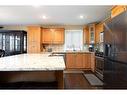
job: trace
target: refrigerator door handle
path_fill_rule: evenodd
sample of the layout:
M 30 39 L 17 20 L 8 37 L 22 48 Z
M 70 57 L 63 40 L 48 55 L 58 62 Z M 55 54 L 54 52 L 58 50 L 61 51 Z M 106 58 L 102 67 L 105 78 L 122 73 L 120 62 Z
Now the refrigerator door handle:
M 111 56 L 111 44 L 105 44 L 105 56 Z

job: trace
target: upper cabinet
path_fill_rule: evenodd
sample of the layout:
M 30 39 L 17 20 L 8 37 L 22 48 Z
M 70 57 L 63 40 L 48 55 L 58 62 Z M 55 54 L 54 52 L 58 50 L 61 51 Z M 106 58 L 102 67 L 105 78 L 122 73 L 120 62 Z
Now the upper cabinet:
M 95 31 L 96 29 L 95 36 L 95 43 L 100 43 L 101 42 L 100 38 L 101 40 L 101 34 L 104 30 L 103 27 L 104 29 L 103 24 L 104 23 L 98 23 L 100 24 L 96 24 L 96 28 Z
M 83 43 L 85 44 L 89 44 L 89 28 L 90 27 L 86 26 L 83 28 Z
M 28 47 L 27 46 L 28 50 L 27 48 L 29 54 L 30 53 L 40 53 L 41 51 L 41 28 L 38 26 L 28 26 L 27 29 L 28 29 L 27 36 L 28 37 L 27 40 L 27 45 Z
M 89 27 L 89 42 L 90 44 L 94 44 L 95 42 L 95 24 L 90 24 Z
M 44 28 L 42 30 L 42 43 L 52 43 L 52 38 L 53 40 L 52 36 L 52 33 L 50 29 L 46 28 L 48 29 Z
M 52 28 L 54 29 L 48 28 L 44 28 L 42 31 L 42 43 L 45 44 L 64 44 L 64 29 L 62 28 Z
M 54 34 L 54 36 L 53 43 L 58 44 L 64 44 L 64 29 L 55 29 Z
M 111 11 L 111 18 L 115 17 L 116 16 L 125 11 L 126 11 L 127 8 L 125 7 L 127 6 L 121 5 L 122 6 L 118 5 L 116 6 L 114 6 Z
M 83 30 L 83 43 L 86 44 L 94 44 L 95 42 L 95 24 L 91 24 L 89 25 L 84 27 Z

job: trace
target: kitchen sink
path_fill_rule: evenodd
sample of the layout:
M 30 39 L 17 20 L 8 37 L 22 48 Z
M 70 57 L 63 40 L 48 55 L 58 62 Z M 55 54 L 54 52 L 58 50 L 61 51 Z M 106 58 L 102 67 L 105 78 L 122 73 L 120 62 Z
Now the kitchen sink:
M 64 56 L 64 54 L 50 54 L 49 57 L 58 56 Z

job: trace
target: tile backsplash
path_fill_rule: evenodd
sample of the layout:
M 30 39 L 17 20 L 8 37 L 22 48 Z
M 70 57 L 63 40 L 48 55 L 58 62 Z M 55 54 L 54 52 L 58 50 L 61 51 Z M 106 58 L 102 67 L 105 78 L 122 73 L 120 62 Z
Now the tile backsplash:
M 104 52 L 104 43 L 98 43 L 100 44 L 96 44 L 95 47 L 96 51 L 103 52 Z
M 63 45 L 42 45 L 43 49 L 43 52 L 48 52 L 48 49 L 52 49 L 52 51 L 65 51 L 65 46 Z M 88 49 L 88 45 L 84 45 L 83 48 L 84 51 L 90 51 Z
M 48 48 L 49 50 L 51 47 L 52 51 L 64 51 L 64 45 L 43 45 L 43 50 L 44 52 L 48 52 Z

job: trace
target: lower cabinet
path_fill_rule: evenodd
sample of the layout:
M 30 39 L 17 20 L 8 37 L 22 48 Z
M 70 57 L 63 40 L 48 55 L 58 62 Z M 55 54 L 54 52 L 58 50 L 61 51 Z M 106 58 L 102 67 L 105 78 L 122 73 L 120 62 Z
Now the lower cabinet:
M 83 57 L 82 54 L 78 53 L 79 54 L 75 54 L 75 67 L 78 68 L 84 68 L 83 65 L 83 59 L 82 61 Z
M 93 59 L 95 58 L 91 58 L 95 56 L 91 56 L 94 54 L 89 53 L 67 53 L 66 56 L 66 68 L 69 69 L 92 69 L 94 60 Z
M 91 67 L 91 54 L 83 54 L 83 67 L 87 69 L 90 69 Z
M 75 54 L 71 53 L 67 54 L 66 55 L 66 68 L 75 68 L 76 67 L 75 64 Z

